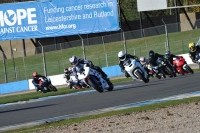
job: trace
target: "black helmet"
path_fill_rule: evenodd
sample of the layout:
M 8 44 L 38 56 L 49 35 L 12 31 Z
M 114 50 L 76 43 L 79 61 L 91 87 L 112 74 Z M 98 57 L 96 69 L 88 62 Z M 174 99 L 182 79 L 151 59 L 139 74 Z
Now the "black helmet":
M 170 55 L 170 51 L 168 51 L 164 54 L 166 55 Z
M 153 58 L 155 54 L 154 51 L 150 50 L 149 53 L 149 57 L 152 58 Z

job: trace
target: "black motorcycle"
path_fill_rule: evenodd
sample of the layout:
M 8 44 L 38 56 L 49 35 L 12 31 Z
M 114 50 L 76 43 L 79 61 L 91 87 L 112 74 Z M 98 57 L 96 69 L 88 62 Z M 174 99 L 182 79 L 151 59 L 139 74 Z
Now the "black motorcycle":
M 43 91 L 46 92 L 57 91 L 57 89 L 53 84 L 52 86 L 51 79 L 49 77 L 45 77 L 43 78 L 39 78 L 39 80 L 40 88 L 38 89 L 42 90 L 43 87 Z
M 163 77 L 166 77 L 167 74 L 169 77 L 176 77 L 176 73 L 174 73 L 172 66 L 169 62 L 170 61 L 165 58 L 163 58 L 159 57 L 156 62 L 157 62 L 158 68 L 163 75 Z

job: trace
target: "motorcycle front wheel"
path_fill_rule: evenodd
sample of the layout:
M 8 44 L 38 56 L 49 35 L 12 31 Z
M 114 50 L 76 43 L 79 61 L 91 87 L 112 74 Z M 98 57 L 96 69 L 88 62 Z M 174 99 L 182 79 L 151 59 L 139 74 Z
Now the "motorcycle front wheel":
M 191 66 L 186 65 L 185 68 L 187 72 L 193 74 L 195 72 L 189 67 Z
M 113 85 L 109 79 L 106 80 L 109 86 L 110 87 L 106 90 L 111 91 L 112 91 L 114 87 L 113 86 Z
M 165 68 L 168 74 L 172 76 L 172 77 L 176 77 L 176 75 L 170 67 L 166 66 Z
M 94 81 L 97 81 L 95 77 L 91 76 L 89 80 L 88 78 L 88 81 L 87 81 L 90 86 L 97 91 L 101 93 L 103 92 L 103 90 L 102 86 L 98 83 Z
M 57 91 L 57 88 L 51 84 L 48 86 L 48 87 L 50 91 Z
M 146 79 L 143 74 L 139 71 L 137 71 L 134 73 L 138 76 L 135 77 L 137 77 L 143 81 L 143 82 L 148 83 L 149 81 L 148 77 L 147 79 Z

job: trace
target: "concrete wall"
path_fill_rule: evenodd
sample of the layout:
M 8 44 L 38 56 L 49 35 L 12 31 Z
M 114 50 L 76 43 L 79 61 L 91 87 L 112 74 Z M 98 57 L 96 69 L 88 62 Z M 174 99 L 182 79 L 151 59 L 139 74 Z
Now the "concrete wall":
M 183 13 L 181 14 L 180 15 L 180 23 L 181 31 L 185 31 L 192 30 L 194 29 L 191 27 L 193 26 L 195 30 L 196 29 L 200 27 L 196 24 L 196 20 L 199 19 L 200 19 L 200 13 L 187 13 L 189 18 L 191 21 L 191 23 L 189 22 L 185 14 Z M 192 23 L 192 26 L 191 25 Z
M 0 44 L 4 52 L 7 59 L 10 59 L 12 54 L 11 51 L 11 46 L 13 50 L 13 54 L 14 58 L 21 57 L 25 56 L 24 55 L 23 42 L 22 40 L 8 40 L 6 41 L 1 41 L 1 43 Z M 26 39 L 24 40 L 25 46 L 25 50 L 26 48 L 25 52 L 26 56 L 33 55 L 35 54 L 35 47 L 33 43 L 32 43 L 30 39 Z M 1 53 L 0 58 L 0 60 L 4 59 L 1 57 L 3 57 Z

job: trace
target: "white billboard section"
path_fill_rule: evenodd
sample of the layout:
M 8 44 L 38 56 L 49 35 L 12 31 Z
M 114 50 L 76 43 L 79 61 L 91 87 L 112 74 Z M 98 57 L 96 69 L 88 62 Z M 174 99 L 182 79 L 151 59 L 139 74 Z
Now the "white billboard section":
M 157 10 L 167 9 L 167 0 L 137 0 L 137 4 L 138 12 L 146 11 Z

